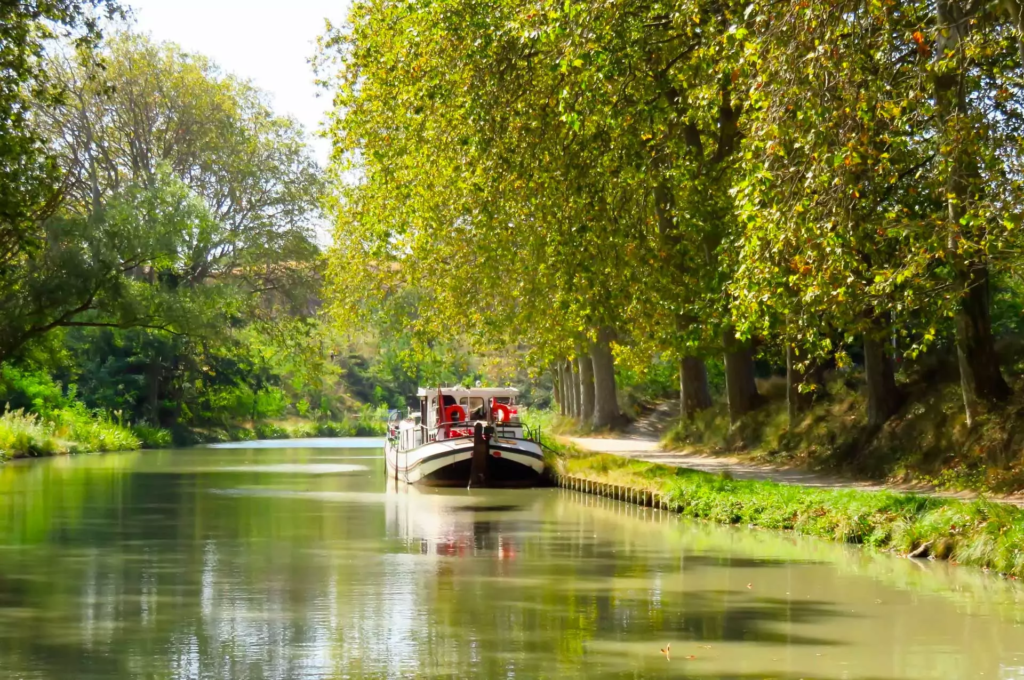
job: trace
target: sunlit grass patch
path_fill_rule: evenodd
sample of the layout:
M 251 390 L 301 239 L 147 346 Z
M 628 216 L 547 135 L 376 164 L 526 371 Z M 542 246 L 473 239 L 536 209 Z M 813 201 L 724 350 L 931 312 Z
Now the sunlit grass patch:
M 0 459 L 7 459 L 19 457 L 53 455 L 67 450 L 55 435 L 52 423 L 47 423 L 37 414 L 27 413 L 22 410 L 11 410 L 0 415 Z

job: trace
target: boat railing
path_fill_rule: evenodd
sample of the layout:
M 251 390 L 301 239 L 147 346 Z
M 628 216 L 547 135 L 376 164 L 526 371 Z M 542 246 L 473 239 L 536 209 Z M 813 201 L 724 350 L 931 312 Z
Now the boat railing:
M 431 442 L 456 438 L 472 436 L 473 429 L 477 421 L 465 421 L 443 422 L 433 427 L 418 423 L 412 427 L 389 429 L 389 436 L 394 442 L 399 450 L 406 451 Z M 535 428 L 520 420 L 510 420 L 493 424 L 495 436 L 510 438 L 521 438 L 538 442 L 540 435 L 539 429 Z

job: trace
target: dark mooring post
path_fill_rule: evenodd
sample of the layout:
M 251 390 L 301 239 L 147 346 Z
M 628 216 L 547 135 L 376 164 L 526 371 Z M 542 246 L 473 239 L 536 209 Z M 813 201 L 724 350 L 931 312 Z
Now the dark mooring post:
M 474 442 L 470 475 L 469 488 L 480 487 L 486 487 L 488 479 L 488 462 L 489 457 L 488 442 L 493 430 L 489 425 L 486 429 L 483 424 L 478 422 L 474 427 Z

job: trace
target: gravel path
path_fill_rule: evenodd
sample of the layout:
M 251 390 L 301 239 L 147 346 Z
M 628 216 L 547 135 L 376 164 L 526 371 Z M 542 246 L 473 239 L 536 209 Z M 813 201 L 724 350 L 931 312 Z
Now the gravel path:
M 660 434 L 667 419 L 664 412 L 669 411 L 670 406 L 662 405 L 648 416 L 637 421 L 627 432 L 615 437 L 566 437 L 566 439 L 581 449 L 616 455 L 649 462 L 719 474 L 728 472 L 734 479 L 755 480 L 769 480 L 781 483 L 811 487 L 840 489 L 845 488 L 873 491 L 888 490 L 932 494 L 948 498 L 968 499 L 978 498 L 977 494 L 970 492 L 944 492 L 922 485 L 905 485 L 897 486 L 855 480 L 793 468 L 783 468 L 759 464 L 728 455 L 712 455 L 685 450 L 665 451 L 660 446 Z M 988 497 L 991 500 L 1024 506 L 1024 496 L 1018 495 L 1006 497 Z
M 711 473 L 729 473 L 736 479 L 771 480 L 783 483 L 822 488 L 855 488 L 871 490 L 880 490 L 886 487 L 873 483 L 852 481 L 797 469 L 789 469 L 755 464 L 732 456 L 703 454 L 687 451 L 665 451 L 661 449 L 657 438 L 626 435 L 622 437 L 606 438 L 572 437 L 567 439 L 580 448 L 596 452 L 607 453 L 664 465 L 693 469 Z

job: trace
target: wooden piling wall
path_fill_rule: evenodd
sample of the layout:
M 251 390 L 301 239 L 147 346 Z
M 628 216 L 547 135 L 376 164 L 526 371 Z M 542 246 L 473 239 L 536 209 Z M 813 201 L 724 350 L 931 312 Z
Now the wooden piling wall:
M 639 489 L 629 486 L 613 484 L 567 475 L 552 475 L 554 483 L 558 487 L 577 492 L 599 496 L 622 502 L 629 503 L 645 507 L 668 511 L 672 509 L 668 499 L 664 495 L 648 490 Z

